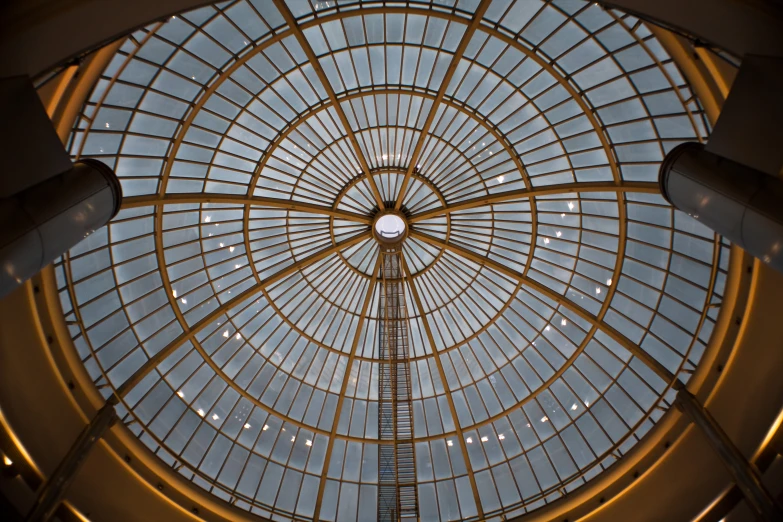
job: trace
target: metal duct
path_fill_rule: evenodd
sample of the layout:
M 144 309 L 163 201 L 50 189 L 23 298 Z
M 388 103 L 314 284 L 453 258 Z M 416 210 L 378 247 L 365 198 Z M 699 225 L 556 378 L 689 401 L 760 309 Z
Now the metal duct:
M 706 151 L 703 144 L 690 142 L 678 146 L 668 153 L 660 168 L 659 179 L 662 194 L 674 207 L 688 214 L 779 271 L 783 272 L 783 180 Z
M 74 164 L 73 168 L 26 189 L 8 198 L 0 199 L 0 298 L 2 298 L 94 231 L 107 223 L 119 211 L 122 195 L 120 182 L 110 167 L 96 160 L 86 159 Z

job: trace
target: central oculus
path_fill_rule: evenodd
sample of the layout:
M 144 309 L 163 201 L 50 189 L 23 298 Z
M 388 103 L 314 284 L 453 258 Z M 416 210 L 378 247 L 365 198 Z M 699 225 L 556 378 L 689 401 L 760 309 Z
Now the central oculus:
M 393 214 L 387 214 L 382 216 L 376 221 L 375 226 L 376 232 L 381 239 L 388 241 L 394 241 L 401 238 L 404 234 L 406 230 L 406 225 L 404 220 L 400 216 Z

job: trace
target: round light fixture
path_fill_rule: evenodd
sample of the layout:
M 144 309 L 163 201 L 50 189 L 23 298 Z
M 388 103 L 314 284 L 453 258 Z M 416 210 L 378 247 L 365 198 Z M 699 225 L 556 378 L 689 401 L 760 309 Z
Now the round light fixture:
M 404 235 L 406 228 L 405 221 L 397 215 L 393 214 L 387 214 L 382 216 L 376 221 L 375 226 L 376 232 L 381 239 L 388 241 L 393 241 L 399 239 Z

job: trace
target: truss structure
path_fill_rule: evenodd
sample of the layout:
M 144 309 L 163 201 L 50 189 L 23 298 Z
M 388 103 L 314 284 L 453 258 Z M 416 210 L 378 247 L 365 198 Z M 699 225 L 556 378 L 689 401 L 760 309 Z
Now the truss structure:
M 422 518 L 474 520 L 521 514 L 564 495 L 628 452 L 670 406 L 666 390 L 696 368 L 722 303 L 728 244 L 675 211 L 658 196 L 657 168 L 666 151 L 683 140 L 707 138 L 703 110 L 673 62 L 638 19 L 584 2 L 455 2 L 453 7 L 419 1 L 304 2 L 231 0 L 143 28 L 125 42 L 84 106 L 68 146 L 74 158 L 94 157 L 116 166 L 126 194 L 120 216 L 65 256 L 55 267 L 66 322 L 85 367 L 98 388 L 127 408 L 123 421 L 161 457 L 216 494 L 247 510 L 292 520 L 350 520 Z M 383 210 L 404 214 L 409 232 L 396 251 L 377 245 L 372 221 Z M 415 468 L 414 444 L 426 466 Z
M 379 477 L 378 522 L 395 522 L 399 520 L 417 520 L 419 512 L 416 479 L 416 470 L 413 437 L 413 421 L 410 365 L 409 328 L 401 254 L 398 248 L 381 250 L 381 291 L 379 305 L 379 395 L 378 431 L 380 440 L 391 442 L 379 447 Z

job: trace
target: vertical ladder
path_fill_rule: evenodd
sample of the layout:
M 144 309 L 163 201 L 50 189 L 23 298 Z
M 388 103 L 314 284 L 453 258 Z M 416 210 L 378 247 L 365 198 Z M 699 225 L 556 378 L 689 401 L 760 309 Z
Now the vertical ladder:
M 407 308 L 405 298 L 405 288 L 401 266 L 400 250 L 394 249 L 381 249 L 381 290 L 379 308 L 379 357 L 381 361 L 379 371 L 379 439 L 390 442 L 379 446 L 379 477 L 378 522 L 393 522 L 418 519 L 418 506 L 415 459 L 413 439 L 413 424 Z

